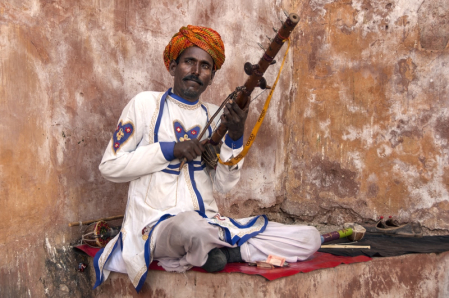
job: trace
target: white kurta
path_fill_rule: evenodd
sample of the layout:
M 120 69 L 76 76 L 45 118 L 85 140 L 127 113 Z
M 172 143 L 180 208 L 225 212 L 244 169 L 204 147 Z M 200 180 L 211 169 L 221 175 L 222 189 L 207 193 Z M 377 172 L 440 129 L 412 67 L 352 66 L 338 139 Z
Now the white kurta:
M 232 245 L 240 245 L 248 239 L 264 230 L 268 222 L 264 215 L 243 220 L 233 220 L 228 218 L 216 217 L 218 210 L 213 194 L 213 188 L 220 192 L 227 192 L 238 183 L 243 160 L 231 168 L 219 163 L 214 173 L 208 173 L 200 156 L 188 163 L 179 171 L 180 161 L 173 156 L 173 149 L 175 142 L 195 138 L 205 126 L 209 119 L 218 110 L 217 106 L 199 101 L 192 103 L 174 95 L 169 90 L 165 94 L 160 92 L 143 92 L 134 97 L 123 110 L 116 130 L 105 152 L 99 168 L 105 178 L 114 182 L 130 182 L 127 205 L 121 233 L 111 240 L 105 248 L 96 255 L 94 262 L 96 269 L 97 281 L 95 287 L 102 283 L 109 275 L 109 271 L 105 269 L 105 263 L 114 262 L 114 258 L 122 258 L 134 287 L 139 290 L 144 281 L 149 264 L 152 260 L 151 252 L 155 246 L 151 234 L 153 229 L 157 223 L 171 215 L 186 211 L 197 211 L 204 217 L 209 218 L 209 222 L 223 227 L 225 241 Z M 242 151 L 242 139 L 235 141 L 226 136 L 220 152 L 221 159 L 226 161 Z M 216 125 L 215 121 L 203 138 L 209 138 Z M 141 232 L 148 226 L 152 227 L 145 233 Z

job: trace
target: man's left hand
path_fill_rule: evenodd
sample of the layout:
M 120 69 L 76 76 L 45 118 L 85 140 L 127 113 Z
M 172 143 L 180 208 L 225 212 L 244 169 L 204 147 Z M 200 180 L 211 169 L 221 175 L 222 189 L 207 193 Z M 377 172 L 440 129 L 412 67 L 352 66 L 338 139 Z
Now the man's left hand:
M 248 113 L 248 107 L 242 110 L 235 101 L 230 100 L 223 109 L 223 113 L 221 117 L 221 122 L 227 126 L 228 130 L 228 134 L 232 140 L 236 141 L 242 137 L 244 132 L 244 127 L 245 123 Z

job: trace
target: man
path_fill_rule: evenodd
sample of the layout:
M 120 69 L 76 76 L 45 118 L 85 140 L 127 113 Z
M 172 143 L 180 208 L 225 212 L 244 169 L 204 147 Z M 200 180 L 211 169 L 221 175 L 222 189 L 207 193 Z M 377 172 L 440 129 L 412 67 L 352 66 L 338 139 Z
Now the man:
M 223 43 L 219 34 L 210 28 L 189 26 L 180 29 L 164 50 L 164 61 L 167 69 L 174 78 L 174 87 L 166 92 L 143 92 L 134 97 L 123 110 L 117 128 L 107 148 L 100 165 L 100 171 L 104 177 L 113 182 L 130 182 L 127 206 L 121 231 L 94 259 L 97 278 L 96 286 L 106 279 L 111 271 L 127 273 L 137 291 L 142 287 L 151 261 L 156 259 L 165 270 L 183 272 L 197 265 L 209 272 L 221 271 L 228 262 L 265 260 L 269 254 L 285 257 L 288 263 L 306 259 L 320 247 L 320 235 L 315 228 L 307 226 L 288 226 L 268 221 L 264 215 L 237 220 L 219 215 L 212 189 L 225 193 L 236 185 L 239 179 L 243 161 L 232 167 L 219 164 L 215 170 L 208 170 L 201 157 L 204 147 L 204 142 L 195 138 L 205 126 L 209 119 L 217 110 L 217 106 L 200 101 L 200 96 L 212 82 L 216 71 L 220 69 L 225 59 Z M 226 161 L 242 151 L 244 125 L 248 111 L 240 109 L 234 101 L 227 104 L 220 119 L 229 129 L 221 146 L 220 159 Z M 203 139 L 210 137 L 217 123 L 213 122 Z M 181 160 L 185 158 L 188 162 L 180 169 Z

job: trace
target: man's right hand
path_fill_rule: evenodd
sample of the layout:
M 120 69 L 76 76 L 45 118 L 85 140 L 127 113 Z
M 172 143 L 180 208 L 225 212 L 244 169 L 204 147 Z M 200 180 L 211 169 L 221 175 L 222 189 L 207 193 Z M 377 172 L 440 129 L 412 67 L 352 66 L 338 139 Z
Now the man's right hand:
M 202 154 L 203 151 L 205 150 L 203 146 L 206 140 L 202 142 L 200 142 L 196 139 L 191 139 L 193 140 L 189 140 L 181 142 L 177 142 L 174 147 L 174 153 L 173 153 L 175 157 L 181 160 L 186 157 L 187 161 L 191 161 Z

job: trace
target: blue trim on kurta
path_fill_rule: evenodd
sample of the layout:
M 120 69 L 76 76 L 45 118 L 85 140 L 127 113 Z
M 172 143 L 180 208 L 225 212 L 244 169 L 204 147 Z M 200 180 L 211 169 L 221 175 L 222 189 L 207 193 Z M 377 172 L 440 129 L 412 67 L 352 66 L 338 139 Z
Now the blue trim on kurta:
M 160 107 L 158 116 L 154 130 L 154 143 L 157 143 L 158 141 L 158 132 L 161 122 L 161 120 L 163 112 L 164 104 L 166 100 L 166 98 L 170 90 L 170 89 L 166 92 L 165 92 L 161 99 L 160 103 Z
M 265 230 L 268 223 L 268 221 L 265 216 L 266 215 L 262 215 L 266 218 L 265 223 L 261 229 L 250 234 L 245 235 L 241 237 L 240 237 L 236 235 L 232 238 L 231 239 L 231 234 L 228 228 L 220 225 L 217 223 L 210 223 L 209 221 L 209 224 L 221 227 L 224 231 L 224 235 L 225 237 L 224 241 L 232 245 L 238 244 L 237 245 L 237 246 L 241 246 L 243 244 L 251 238 L 261 233 Z
M 260 215 L 256 217 L 249 221 L 247 224 L 243 225 L 231 218 L 229 218 L 230 220 L 236 227 L 241 228 L 248 228 L 254 225 L 254 224 L 260 216 Z
M 179 170 L 180 164 L 179 162 L 178 164 L 170 165 L 168 165 L 166 169 L 161 170 L 162 172 L 175 175 L 178 175 L 182 172 Z M 195 166 L 193 167 L 193 171 L 203 171 L 206 166 L 203 162 L 197 161 L 191 161 L 194 165 L 198 165 L 200 166 Z M 174 170 L 171 170 L 172 169 Z
M 204 110 L 206 114 L 207 123 L 208 121 L 209 123 L 209 118 L 208 114 L 207 109 L 204 105 L 201 105 L 201 106 Z M 212 133 L 212 130 L 210 124 L 208 128 L 209 136 L 207 137 L 211 137 Z
M 261 229 L 250 234 L 245 235 L 241 237 L 237 236 L 237 235 L 232 238 L 231 239 L 231 234 L 228 228 L 221 225 L 217 223 L 213 223 L 209 222 L 209 224 L 223 228 L 224 232 L 224 241 L 232 245 L 238 244 L 237 245 L 237 246 L 241 246 L 243 244 L 251 238 L 265 231 L 266 227 L 268 223 L 268 218 L 264 215 L 260 215 L 250 220 L 246 225 L 242 225 L 238 223 L 233 219 L 229 217 L 226 217 L 238 228 L 248 228 L 254 225 L 257 220 L 262 216 L 264 218 L 265 222 Z M 197 211 L 198 214 L 203 217 L 203 218 L 208 219 L 204 212 Z
M 226 134 L 225 139 L 225 144 L 232 149 L 237 149 L 243 146 L 243 136 L 237 140 L 234 141 L 228 134 Z
M 200 216 L 206 219 L 208 219 L 208 218 L 205 213 L 201 213 L 200 211 L 196 210 L 195 210 Z
M 174 154 L 174 150 L 175 142 L 159 142 L 161 148 L 162 154 L 163 152 L 164 157 L 167 161 L 171 161 L 175 158 Z
M 194 105 L 198 103 L 199 101 L 199 99 L 194 102 L 189 101 L 171 92 L 172 88 L 171 87 L 168 91 L 168 95 L 174 99 L 184 104 L 190 105 Z
M 170 164 L 166 167 L 168 168 L 173 169 L 179 169 L 181 163 L 176 163 L 178 164 Z M 203 166 L 204 164 L 204 162 L 202 161 L 192 161 L 190 162 L 194 164 L 195 165 L 199 165 Z
M 96 278 L 96 282 L 93 288 L 94 289 L 102 283 L 102 276 L 100 275 L 100 271 L 98 263 L 100 257 L 104 250 L 104 248 L 102 248 L 96 253 L 94 258 L 93 263 L 95 270 Z
M 180 171 L 178 171 L 163 169 L 165 170 L 161 170 L 161 172 L 168 173 L 166 174 L 179 175 L 180 173 Z M 194 168 L 193 171 L 203 171 L 206 166 L 203 166 L 199 168 Z
M 180 171 L 164 169 L 165 170 L 161 170 L 162 172 L 175 175 L 179 175 L 180 173 Z
M 196 162 L 188 162 L 188 164 L 189 174 L 192 186 L 197 197 L 197 198 L 199 205 L 199 210 L 201 213 L 205 213 L 205 209 L 204 202 L 200 193 L 196 186 L 196 184 L 194 174 L 195 169 L 194 164 Z
M 138 293 L 141 289 L 145 281 L 150 263 L 151 257 L 150 245 L 152 234 L 157 225 L 161 222 L 173 216 L 174 215 L 166 214 L 161 217 L 160 217 L 158 221 L 153 227 L 150 233 L 149 234 L 144 246 L 144 254 L 146 265 L 147 270 L 142 276 L 136 288 L 135 288 Z
M 172 164 L 174 165 L 170 164 L 166 167 L 168 168 L 173 169 L 179 169 L 180 165 L 180 163 L 176 163 L 178 164 Z
M 250 234 L 245 235 L 242 237 L 234 236 L 234 237 L 231 242 L 232 245 L 236 244 L 239 246 L 240 246 L 246 242 L 246 241 L 260 233 L 264 232 L 268 223 L 268 218 L 264 215 L 260 215 L 264 217 L 265 221 L 265 223 L 263 227 L 258 231 L 256 231 Z M 259 215 L 258 217 L 260 217 Z
M 103 248 L 97 252 L 95 256 L 93 261 L 96 275 L 96 282 L 93 288 L 94 289 L 103 283 L 104 279 L 104 275 L 103 272 L 100 272 L 99 264 L 98 264 L 100 256 L 101 256 L 104 250 L 104 248 Z M 123 247 L 122 240 L 122 233 L 120 232 L 118 238 L 111 251 L 104 264 L 106 264 L 115 250 L 117 246 L 117 243 L 120 241 L 121 246 Z

